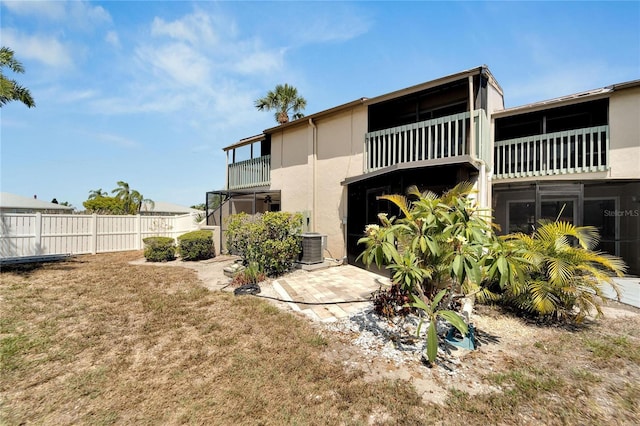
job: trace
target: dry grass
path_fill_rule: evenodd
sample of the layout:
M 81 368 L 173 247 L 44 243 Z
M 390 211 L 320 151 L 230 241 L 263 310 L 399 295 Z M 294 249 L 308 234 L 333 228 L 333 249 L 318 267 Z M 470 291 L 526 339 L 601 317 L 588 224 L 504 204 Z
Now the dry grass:
M 530 341 L 517 343 L 509 352 L 476 351 L 465 360 L 484 381 L 501 390 L 474 396 L 452 389 L 445 405 L 425 404 L 409 383 L 397 380 L 366 381 L 362 373 L 346 370 L 340 363 L 327 361 L 326 352 L 337 345 L 329 336 L 321 336 L 309 323 L 261 300 L 205 290 L 192 270 L 129 264 L 129 260 L 141 258 L 140 252 L 78 257 L 69 261 L 3 271 L 0 276 L 0 424 L 357 424 L 467 424 L 473 422 L 500 424 L 632 424 L 640 418 L 637 402 L 640 398 L 640 320 L 611 320 L 579 330 L 539 329 Z
M 427 412 L 410 386 L 400 382 L 365 383 L 363 379 L 321 359 L 324 342 L 309 324 L 262 301 L 250 297 L 235 298 L 228 293 L 210 292 L 199 285 L 195 272 L 184 269 L 128 265 L 126 261 L 141 257 L 138 253 L 78 257 L 68 262 L 45 264 L 40 267 L 3 271 L 1 288 L 2 306 L 0 325 L 2 373 L 0 388 L 2 399 L 0 423 L 85 424 L 287 424 L 366 423 L 371 413 L 378 412 L 387 419 L 419 421 Z

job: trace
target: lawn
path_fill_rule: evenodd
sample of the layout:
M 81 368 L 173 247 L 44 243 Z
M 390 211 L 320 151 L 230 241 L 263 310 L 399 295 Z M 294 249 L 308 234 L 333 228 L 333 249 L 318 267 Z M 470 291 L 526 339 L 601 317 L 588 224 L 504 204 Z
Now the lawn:
M 64 262 L 4 269 L 0 274 L 0 424 L 355 424 L 467 424 L 472 422 L 512 424 L 634 424 L 640 417 L 640 315 L 621 319 L 612 318 L 577 329 L 542 329 L 529 341 L 518 341 L 507 355 L 478 350 L 464 360 L 493 391 L 474 396 L 461 390 L 449 389 L 442 405 L 426 401 L 408 381 L 387 379 L 373 380 L 362 371 L 344 366 L 344 359 L 327 354 L 344 344 L 304 319 L 282 310 L 263 300 L 204 289 L 192 269 L 128 264 L 142 255 L 138 252 L 76 257 Z

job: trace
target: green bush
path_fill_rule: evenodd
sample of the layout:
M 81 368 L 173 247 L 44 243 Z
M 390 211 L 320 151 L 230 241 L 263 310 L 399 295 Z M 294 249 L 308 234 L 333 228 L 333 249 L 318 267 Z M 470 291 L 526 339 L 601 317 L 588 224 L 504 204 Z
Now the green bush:
M 154 262 L 163 262 L 175 259 L 175 255 L 176 249 L 173 238 L 169 237 L 150 237 L 142 239 L 145 245 L 144 251 L 144 255 L 147 261 Z
M 203 230 L 197 230 L 178 236 L 178 252 L 183 260 L 191 261 L 207 259 L 215 257 L 215 248 L 213 240 L 213 234 L 211 231 Z
M 253 216 L 243 213 L 231 216 L 227 223 L 227 247 L 230 253 L 241 256 L 246 266 L 254 262 L 269 276 L 277 276 L 286 272 L 290 269 L 300 253 L 300 235 L 302 231 L 302 215 L 283 212 L 268 212 Z

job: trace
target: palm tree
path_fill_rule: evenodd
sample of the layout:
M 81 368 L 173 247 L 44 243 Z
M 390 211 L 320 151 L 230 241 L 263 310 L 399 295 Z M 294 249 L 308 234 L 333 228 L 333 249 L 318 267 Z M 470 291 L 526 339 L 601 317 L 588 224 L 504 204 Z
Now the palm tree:
M 24 69 L 21 63 L 14 58 L 14 52 L 9 48 L 4 46 L 0 48 L 0 107 L 12 101 L 20 101 L 28 107 L 35 107 L 35 102 L 28 89 L 21 86 L 14 80 L 7 78 L 2 71 L 6 66 L 15 73 L 24 73 Z
M 299 95 L 296 88 L 287 84 L 282 85 L 277 85 L 275 89 L 268 92 L 266 96 L 255 101 L 255 107 L 261 111 L 266 110 L 268 111 L 275 110 L 275 119 L 279 124 L 283 124 L 289 122 L 289 112 L 293 113 L 292 118 L 295 120 L 303 117 L 305 115 L 301 112 L 306 106 L 307 102 L 303 97 Z
M 89 193 L 88 199 L 92 199 L 96 198 L 103 197 L 107 196 L 109 194 L 106 192 L 102 191 L 102 188 L 99 188 L 95 190 L 90 190 Z
M 145 205 L 146 208 L 150 210 L 154 210 L 155 204 L 153 200 L 144 198 L 142 194 L 136 190 L 132 190 L 130 195 L 131 209 L 132 213 L 138 213 L 142 210 L 142 206 Z
M 115 197 L 121 201 L 123 206 L 124 214 L 135 214 L 139 213 L 143 203 L 149 204 L 153 207 L 154 203 L 152 200 L 144 198 L 144 197 L 139 191 L 130 189 L 129 183 L 122 181 L 117 182 L 118 187 L 112 190 L 112 194 L 115 194 Z
M 510 287 L 504 296 L 507 301 L 527 311 L 545 317 L 572 318 L 579 322 L 594 308 L 599 316 L 602 312 L 600 305 L 603 299 L 602 285 L 609 284 L 617 294 L 619 290 L 611 277 L 622 276 L 626 270 L 626 266 L 622 259 L 605 253 L 592 251 L 599 241 L 599 235 L 597 229 L 591 226 L 575 226 L 566 222 L 553 222 L 543 221 L 533 235 L 515 234 L 510 239 L 522 245 L 524 256 L 530 261 L 529 278 L 521 285 Z
M 131 191 L 128 183 L 123 181 L 118 181 L 117 183 L 118 187 L 112 190 L 111 193 L 115 195 L 115 198 L 119 199 L 123 204 L 124 214 L 131 214 L 130 208 L 131 204 Z

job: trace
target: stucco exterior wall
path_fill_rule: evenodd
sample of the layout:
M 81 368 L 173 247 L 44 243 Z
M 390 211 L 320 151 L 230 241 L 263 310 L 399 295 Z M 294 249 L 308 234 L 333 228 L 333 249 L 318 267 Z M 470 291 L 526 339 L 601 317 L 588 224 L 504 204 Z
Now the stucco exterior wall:
M 611 178 L 629 178 L 640 179 L 640 88 L 633 88 L 614 92 L 610 99 L 609 112 L 610 134 L 610 142 Z
M 341 258 L 346 255 L 343 218 L 347 217 L 346 188 L 340 184 L 345 178 L 362 174 L 363 164 L 364 137 L 367 127 L 367 111 L 365 106 L 360 105 L 314 119 L 312 123 L 303 120 L 297 125 L 287 127 L 271 134 L 271 190 L 281 190 L 281 210 L 302 213 L 308 218 L 307 230 L 327 235 L 327 251 L 323 255 Z
M 312 220 L 315 224 L 314 231 L 327 235 L 327 255 L 336 258 L 346 257 L 345 240 L 347 209 L 347 188 L 340 184 L 345 178 L 363 174 L 363 160 L 364 138 L 367 128 L 367 111 L 365 106 L 359 106 L 316 121 L 317 150 L 315 180 L 315 206 Z
M 301 125 L 290 127 L 271 135 L 271 189 L 281 190 L 281 207 L 283 211 L 307 213 L 312 209 L 307 201 L 307 194 L 309 190 L 309 185 L 307 169 L 307 137 L 310 129 L 306 123 L 302 123 Z

